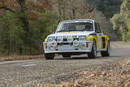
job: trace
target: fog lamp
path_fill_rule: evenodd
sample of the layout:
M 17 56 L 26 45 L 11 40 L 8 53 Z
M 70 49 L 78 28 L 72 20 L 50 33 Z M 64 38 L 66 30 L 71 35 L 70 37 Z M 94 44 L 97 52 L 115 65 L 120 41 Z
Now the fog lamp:
M 79 47 L 79 41 L 75 40 L 73 41 L 73 45 L 77 47 L 78 45 Z
M 56 47 L 57 46 L 57 42 L 55 41 L 54 40 L 51 44 L 52 47 Z

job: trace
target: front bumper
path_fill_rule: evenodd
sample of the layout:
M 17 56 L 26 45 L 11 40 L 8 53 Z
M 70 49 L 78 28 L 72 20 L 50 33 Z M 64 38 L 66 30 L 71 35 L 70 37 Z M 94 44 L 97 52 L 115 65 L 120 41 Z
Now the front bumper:
M 92 48 L 92 46 L 93 42 L 91 41 L 79 41 L 79 45 L 78 46 L 74 46 L 73 43 L 68 44 L 64 44 L 60 45 L 62 44 L 59 45 L 59 43 L 55 43 L 55 47 L 54 45 L 53 47 L 54 44 L 51 42 L 43 42 L 44 49 L 44 53 L 87 53 L 91 52 Z

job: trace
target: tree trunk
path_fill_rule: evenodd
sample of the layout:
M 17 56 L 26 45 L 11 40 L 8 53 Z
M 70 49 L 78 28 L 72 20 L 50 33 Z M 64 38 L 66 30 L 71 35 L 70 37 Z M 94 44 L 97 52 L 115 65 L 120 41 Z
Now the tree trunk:
M 26 4 L 26 0 L 18 0 L 18 5 L 19 3 L 21 10 L 20 8 L 20 13 L 24 14 L 22 15 L 24 16 L 20 17 L 20 19 L 23 24 L 23 28 L 24 28 L 26 32 L 29 32 L 29 22 L 28 21 L 26 9 L 27 9 L 26 6 L 25 2 Z

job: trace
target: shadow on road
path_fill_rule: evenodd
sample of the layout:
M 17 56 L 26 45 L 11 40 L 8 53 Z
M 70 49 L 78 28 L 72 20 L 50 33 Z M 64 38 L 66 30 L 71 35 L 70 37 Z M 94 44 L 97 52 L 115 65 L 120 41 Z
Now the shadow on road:
M 97 59 L 104 59 L 109 58 L 107 59 L 112 58 L 122 57 L 120 56 L 112 56 L 106 57 L 98 56 L 95 58 L 89 58 L 86 56 L 78 57 L 80 56 L 76 57 L 66 58 L 61 57 L 59 58 L 55 58 L 55 60 L 89 60 L 94 59 L 92 60 Z

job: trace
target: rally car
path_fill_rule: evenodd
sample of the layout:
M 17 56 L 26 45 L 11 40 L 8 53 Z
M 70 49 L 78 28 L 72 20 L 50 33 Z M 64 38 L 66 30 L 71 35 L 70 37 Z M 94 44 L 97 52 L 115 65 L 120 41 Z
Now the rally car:
M 103 57 L 110 56 L 110 38 L 106 35 L 105 35 L 101 32 L 99 24 L 95 21 L 90 19 L 76 19 L 74 20 L 67 20 L 60 23 L 59 24 L 57 29 L 55 33 L 47 36 L 47 37 L 43 43 L 44 47 L 44 55 L 46 59 L 54 59 L 55 54 L 60 54 L 64 57 L 68 57 L 69 58 L 73 55 L 88 54 L 88 57 L 91 58 L 95 58 L 97 56 L 97 52 L 100 52 Z

